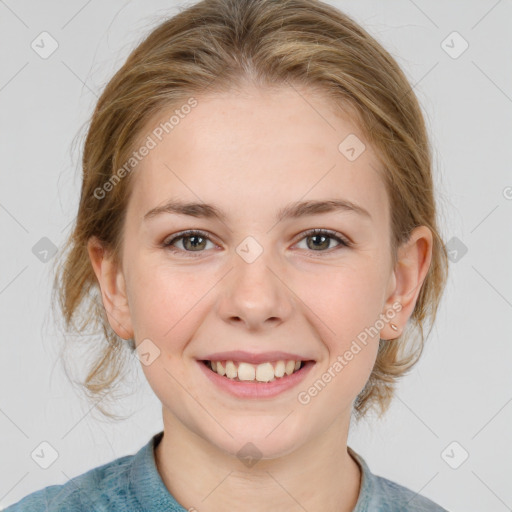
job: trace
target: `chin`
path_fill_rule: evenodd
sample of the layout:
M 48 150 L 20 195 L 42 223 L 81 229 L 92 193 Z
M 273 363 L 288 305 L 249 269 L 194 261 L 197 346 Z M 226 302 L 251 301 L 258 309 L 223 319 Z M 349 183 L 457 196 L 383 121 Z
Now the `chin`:
M 283 422 L 283 418 L 268 417 L 262 418 L 259 422 L 255 416 L 240 419 L 236 424 L 226 422 L 222 424 L 233 437 L 221 429 L 218 437 L 212 439 L 211 432 L 206 434 L 206 439 L 219 450 L 238 459 L 249 467 L 252 460 L 271 460 L 286 456 L 294 451 L 307 442 L 305 431 L 298 433 L 292 424 L 291 418 Z

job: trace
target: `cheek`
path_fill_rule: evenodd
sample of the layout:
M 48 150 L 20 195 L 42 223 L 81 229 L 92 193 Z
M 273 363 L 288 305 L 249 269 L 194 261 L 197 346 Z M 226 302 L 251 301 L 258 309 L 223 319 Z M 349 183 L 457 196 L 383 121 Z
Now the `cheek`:
M 299 296 L 318 318 L 316 324 L 321 323 L 325 324 L 322 332 L 326 333 L 326 338 L 341 349 L 366 328 L 373 326 L 382 311 L 382 303 L 383 271 L 370 266 L 353 266 L 326 268 L 319 272 L 307 277 L 303 274 L 295 285 Z
M 136 341 L 148 338 L 154 340 L 158 345 L 162 345 L 168 340 L 186 339 L 187 325 L 194 316 L 194 309 L 198 310 L 201 300 L 214 284 L 214 280 L 204 275 L 170 267 L 169 265 L 148 265 L 136 266 L 130 288 L 130 313 L 135 334 Z
M 303 308 L 308 311 L 309 320 L 315 327 L 328 353 L 321 378 L 325 382 L 332 382 L 332 390 L 336 389 L 332 396 L 349 400 L 355 397 L 364 386 L 374 366 L 379 344 L 379 330 L 375 325 L 382 311 L 381 292 L 383 273 L 374 267 L 355 266 L 327 269 L 308 279 L 301 278 L 301 283 L 297 282 L 295 289 L 300 290 L 298 294 L 309 308 Z

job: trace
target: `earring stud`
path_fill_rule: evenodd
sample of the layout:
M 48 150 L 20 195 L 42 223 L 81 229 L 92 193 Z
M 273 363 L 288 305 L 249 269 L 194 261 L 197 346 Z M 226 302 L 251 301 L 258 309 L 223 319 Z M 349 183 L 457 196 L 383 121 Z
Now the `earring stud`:
M 398 329 L 396 325 L 392 323 L 390 325 L 393 330 L 398 331 Z

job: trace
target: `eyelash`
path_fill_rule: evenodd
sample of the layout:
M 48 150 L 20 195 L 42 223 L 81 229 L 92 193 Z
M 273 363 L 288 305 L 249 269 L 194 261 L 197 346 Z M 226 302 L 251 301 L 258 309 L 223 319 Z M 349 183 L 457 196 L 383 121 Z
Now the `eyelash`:
M 329 238 L 331 238 L 340 243 L 340 245 L 325 251 L 310 251 L 313 253 L 317 252 L 330 254 L 334 250 L 345 247 L 346 248 L 352 247 L 353 244 L 345 237 L 338 232 L 322 229 L 314 228 L 303 233 L 302 238 L 299 239 L 297 243 L 310 236 L 326 235 Z M 187 251 L 173 247 L 173 245 L 176 241 L 193 236 L 197 235 L 211 242 L 211 240 L 206 232 L 199 230 L 188 230 L 178 234 L 170 239 L 164 242 L 162 246 L 174 253 L 185 253 L 190 254 L 191 257 L 196 257 L 205 251 Z M 197 255 L 193 254 L 197 252 Z

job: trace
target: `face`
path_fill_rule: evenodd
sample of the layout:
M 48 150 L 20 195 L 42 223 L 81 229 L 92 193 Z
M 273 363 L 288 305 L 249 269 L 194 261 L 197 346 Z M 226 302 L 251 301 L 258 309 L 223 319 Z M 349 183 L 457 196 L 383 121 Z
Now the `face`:
M 164 409 L 164 426 L 177 425 L 207 441 L 209 447 L 233 454 L 250 441 L 268 458 L 283 455 L 322 438 L 332 426 L 348 427 L 353 402 L 367 381 L 375 361 L 380 337 L 397 337 L 382 316 L 391 311 L 395 325 L 403 325 L 417 297 L 399 296 L 415 282 L 396 272 L 391 263 L 389 205 L 375 153 L 353 123 L 334 111 L 329 100 L 304 89 L 259 90 L 248 86 L 236 93 L 197 97 L 197 106 L 138 163 L 125 219 L 122 267 L 116 270 L 116 282 L 110 292 L 110 323 L 123 338 L 134 337 L 137 346 L 150 354 L 150 364 L 142 364 L 143 371 Z M 215 354 L 237 350 L 261 357 L 256 362 L 298 359 L 308 362 L 300 371 L 265 384 L 228 381 L 227 377 L 217 376 L 200 361 L 207 359 L 250 361 L 248 354 L 227 356 Z M 292 215 L 297 203 L 303 202 L 348 201 L 362 209 L 301 208 Z M 350 151 L 340 142 L 353 133 L 367 146 L 355 160 Z M 172 201 L 202 205 L 180 213 L 156 210 Z M 171 116 L 174 109 L 153 120 L 153 128 Z M 410 265 L 416 278 L 425 272 Z M 392 306 L 401 301 L 401 313 Z M 220 217 L 207 214 L 221 211 Z M 306 233 L 313 228 L 321 233 Z M 287 208 L 288 215 L 278 217 Z

